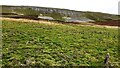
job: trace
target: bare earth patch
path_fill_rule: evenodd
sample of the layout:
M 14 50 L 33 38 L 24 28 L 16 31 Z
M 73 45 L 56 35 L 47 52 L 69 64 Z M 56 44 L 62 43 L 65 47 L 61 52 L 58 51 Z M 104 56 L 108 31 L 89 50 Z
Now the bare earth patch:
M 106 28 L 118 28 L 118 26 L 113 26 L 103 25 L 99 25 L 92 23 L 87 23 L 80 26 L 89 26 L 93 27 Z

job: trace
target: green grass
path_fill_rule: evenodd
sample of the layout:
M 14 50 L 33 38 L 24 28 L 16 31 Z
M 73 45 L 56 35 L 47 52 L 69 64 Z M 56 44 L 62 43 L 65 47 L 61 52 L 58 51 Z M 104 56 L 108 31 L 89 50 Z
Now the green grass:
M 58 25 L 41 24 L 37 23 L 21 22 L 17 22 L 7 21 L 3 20 L 2 23 L 3 39 L 2 50 L 3 56 L 2 58 L 3 66 L 19 66 L 22 64 L 29 65 L 39 65 L 46 66 L 44 65 L 51 66 L 63 66 L 67 65 L 84 66 L 99 66 L 103 65 L 104 58 L 107 52 L 108 53 L 109 52 L 111 57 L 110 58 L 111 64 L 114 65 L 119 65 L 114 63 L 114 62 L 118 62 L 118 57 L 117 53 L 118 45 L 118 38 L 117 40 L 118 34 L 118 30 L 116 29 L 101 28 L 84 26 L 68 24 Z

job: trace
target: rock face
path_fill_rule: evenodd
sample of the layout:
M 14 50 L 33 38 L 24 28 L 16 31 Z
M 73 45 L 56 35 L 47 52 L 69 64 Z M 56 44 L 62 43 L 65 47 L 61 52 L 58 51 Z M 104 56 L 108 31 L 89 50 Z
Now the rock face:
M 49 8 L 38 7 L 34 7 L 20 6 L 14 7 L 10 6 L 12 7 L 8 6 L 12 9 L 13 12 L 15 9 L 19 9 L 23 10 L 21 9 L 31 8 L 33 10 L 38 11 L 44 13 L 58 13 L 62 15 L 67 16 L 73 17 L 80 16 L 80 12 L 71 10 L 63 9 Z

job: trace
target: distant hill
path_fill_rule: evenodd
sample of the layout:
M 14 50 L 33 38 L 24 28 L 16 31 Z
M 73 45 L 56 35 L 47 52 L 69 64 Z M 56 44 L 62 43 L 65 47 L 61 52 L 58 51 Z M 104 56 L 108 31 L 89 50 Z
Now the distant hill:
M 13 6 L 5 5 L 0 5 L 1 6 L 2 6 L 2 12 L 0 12 L 0 14 L 2 14 L 4 16 L 27 16 L 39 18 L 38 17 L 40 18 L 47 19 L 51 18 L 50 19 L 62 21 L 73 22 L 98 22 L 105 21 L 116 20 L 120 20 L 120 16 L 116 15 L 103 13 L 97 12 L 93 12 L 85 11 L 87 12 L 79 11 L 65 9 L 53 8 L 42 7 L 28 6 Z

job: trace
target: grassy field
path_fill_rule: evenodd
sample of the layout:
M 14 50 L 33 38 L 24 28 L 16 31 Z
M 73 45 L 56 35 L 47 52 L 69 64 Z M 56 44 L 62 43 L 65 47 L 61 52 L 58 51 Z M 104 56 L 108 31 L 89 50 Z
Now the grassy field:
M 17 22 L 4 20 L 2 22 L 2 32 L 3 42 L 2 51 L 3 55 L 2 58 L 3 66 L 21 66 L 30 65 L 35 66 L 33 65 L 40 66 L 64 66 L 68 65 L 81 66 L 99 66 L 103 65 L 104 58 L 106 54 L 106 53 L 110 53 L 110 61 L 112 65 L 117 65 L 118 67 L 118 54 L 117 56 L 118 50 L 118 29 L 102 28 L 86 26 L 75 25 L 71 24 L 66 24 L 54 25 L 39 23 L 21 22 Z

